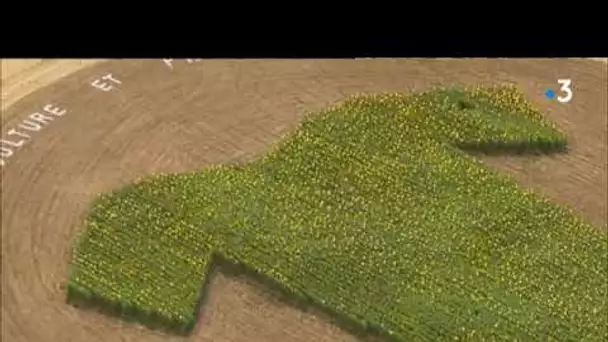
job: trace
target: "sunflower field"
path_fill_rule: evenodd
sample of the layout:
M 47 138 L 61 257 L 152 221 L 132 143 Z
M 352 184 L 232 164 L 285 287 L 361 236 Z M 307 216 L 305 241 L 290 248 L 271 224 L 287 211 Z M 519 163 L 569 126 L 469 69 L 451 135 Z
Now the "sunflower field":
M 187 334 L 195 325 L 209 275 L 220 258 L 264 277 L 295 297 L 331 312 L 336 317 L 396 341 L 608 341 L 608 238 L 605 232 L 591 226 L 569 208 L 559 206 L 488 167 L 467 152 L 506 153 L 564 153 L 567 149 L 566 136 L 533 107 L 515 87 L 446 88 L 412 94 L 357 95 L 321 112 L 313 113 L 263 157 L 244 165 L 221 165 L 190 173 L 152 176 L 123 189 L 100 196 L 93 204 L 73 254 L 67 291 L 70 304 L 102 307 L 125 318 Z

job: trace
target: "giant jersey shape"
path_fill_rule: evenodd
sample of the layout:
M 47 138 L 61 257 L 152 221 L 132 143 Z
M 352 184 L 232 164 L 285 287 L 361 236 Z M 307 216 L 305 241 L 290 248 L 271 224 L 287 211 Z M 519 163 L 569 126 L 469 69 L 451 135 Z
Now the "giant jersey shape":
M 489 168 L 463 150 L 509 153 L 565 151 L 566 137 L 540 115 L 513 87 L 482 88 L 463 90 L 452 88 L 410 95 L 391 94 L 355 97 L 310 117 L 263 158 L 244 165 L 218 166 L 187 174 L 155 176 L 97 199 L 75 250 L 68 289 L 69 301 L 99 304 L 149 324 L 161 323 L 186 333 L 193 328 L 208 274 L 215 260 L 226 260 L 267 278 L 297 298 L 320 306 L 341 318 L 399 341 L 440 341 L 445 340 L 596 341 L 607 340 L 607 256 L 606 234 L 586 224 L 568 209 L 553 204 Z

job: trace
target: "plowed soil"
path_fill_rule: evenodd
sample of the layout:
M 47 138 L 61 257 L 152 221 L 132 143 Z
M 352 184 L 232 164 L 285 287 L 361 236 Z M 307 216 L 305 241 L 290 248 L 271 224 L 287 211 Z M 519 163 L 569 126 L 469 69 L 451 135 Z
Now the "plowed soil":
M 608 210 L 607 154 L 608 74 L 606 64 L 587 60 L 204 60 L 190 64 L 175 60 L 172 70 L 159 60 L 120 60 L 97 63 L 69 75 L 70 67 L 50 72 L 43 88 L 4 92 L 6 87 L 28 76 L 27 71 L 14 72 L 3 81 L 2 138 L 16 141 L 6 133 L 49 103 L 69 111 L 30 136 L 24 146 L 14 149 L 2 171 L 2 336 L 6 342 L 193 341 L 233 342 L 277 341 L 288 342 L 357 341 L 364 340 L 336 326 L 320 313 L 301 311 L 276 299 L 274 294 L 246 278 L 218 274 L 212 282 L 208 303 L 202 308 L 201 321 L 191 337 L 173 337 L 93 312 L 76 309 L 65 304 L 64 284 L 72 245 L 91 201 L 97 193 L 118 187 L 149 173 L 188 171 L 207 165 L 251 158 L 264 152 L 285 133 L 291 130 L 306 110 L 318 109 L 356 92 L 399 91 L 422 90 L 434 85 L 514 82 L 567 133 L 571 140 L 571 150 L 567 155 L 548 157 L 483 158 L 491 165 L 513 175 L 527 186 L 537 189 L 557 202 L 572 206 L 600 229 L 606 228 Z M 572 78 L 574 97 L 567 105 L 544 96 L 546 88 L 558 89 L 557 78 Z M 121 81 L 114 90 L 104 92 L 90 86 L 91 81 L 108 73 Z

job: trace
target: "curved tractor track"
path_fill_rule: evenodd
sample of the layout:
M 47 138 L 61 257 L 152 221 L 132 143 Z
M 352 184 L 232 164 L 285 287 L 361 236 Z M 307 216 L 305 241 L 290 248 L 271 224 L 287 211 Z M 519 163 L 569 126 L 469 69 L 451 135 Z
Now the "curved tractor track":
M 97 193 L 118 187 L 144 175 L 157 172 L 178 172 L 251 157 L 263 152 L 284 133 L 292 129 L 305 110 L 314 110 L 356 92 L 421 90 L 433 85 L 514 82 L 570 135 L 572 152 L 564 156 L 535 158 L 484 158 L 493 166 L 511 172 L 525 185 L 538 189 L 556 201 L 573 206 L 598 227 L 605 227 L 607 219 L 607 107 L 608 80 L 606 64 L 579 60 L 274 60 L 173 62 L 173 70 L 160 60 L 104 62 L 81 70 L 27 96 L 2 112 L 2 135 L 48 104 L 65 108 L 67 113 L 47 124 L 9 158 L 2 170 L 2 330 L 4 340 L 13 342 L 122 341 L 356 341 L 361 339 L 335 326 L 320 314 L 300 311 L 281 302 L 248 279 L 217 275 L 210 288 L 210 299 L 203 309 L 197 330 L 187 338 L 169 336 L 93 312 L 75 309 L 65 304 L 64 285 L 72 246 L 90 202 Z M 573 79 L 574 96 L 571 103 L 564 104 L 545 98 L 544 91 L 549 87 L 557 87 L 557 78 Z M 123 83 L 107 92 L 92 88 L 91 81 L 109 73 Z

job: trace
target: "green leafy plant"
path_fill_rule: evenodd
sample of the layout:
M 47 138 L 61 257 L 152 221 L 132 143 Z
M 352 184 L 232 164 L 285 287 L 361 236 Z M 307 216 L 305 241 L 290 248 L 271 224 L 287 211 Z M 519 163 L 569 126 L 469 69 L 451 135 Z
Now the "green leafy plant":
M 605 233 L 592 227 L 567 208 L 556 205 L 489 168 L 462 150 L 469 149 L 503 153 L 558 152 L 566 150 L 566 136 L 547 120 L 513 87 L 480 87 L 469 89 L 449 88 L 407 95 L 385 94 L 353 97 L 320 113 L 313 114 L 263 158 L 244 165 L 215 166 L 196 173 L 153 176 L 131 186 L 100 197 L 92 207 L 84 232 L 74 252 L 67 297 L 71 303 L 94 305 L 153 326 L 162 326 L 186 334 L 193 328 L 208 275 L 219 260 L 267 279 L 295 298 L 321 307 L 347 322 L 398 341 L 491 340 L 523 340 L 606 341 L 608 247 Z

